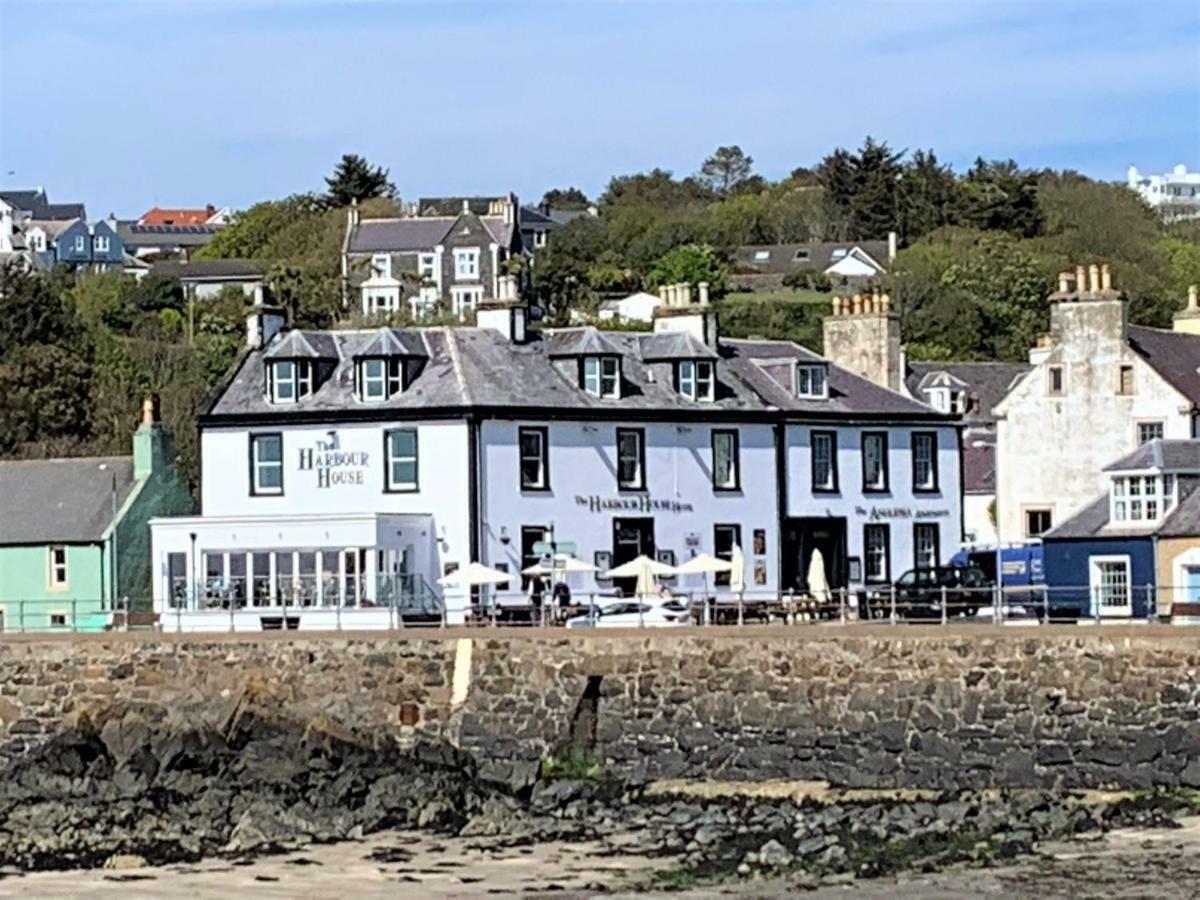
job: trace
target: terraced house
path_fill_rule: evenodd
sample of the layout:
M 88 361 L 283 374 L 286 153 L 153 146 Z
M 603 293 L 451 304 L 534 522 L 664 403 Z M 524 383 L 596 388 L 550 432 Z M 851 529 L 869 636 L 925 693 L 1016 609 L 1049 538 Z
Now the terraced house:
M 747 591 L 766 594 L 805 589 L 814 550 L 821 549 L 832 586 L 858 589 L 949 557 L 961 541 L 960 442 L 957 419 L 864 379 L 791 342 L 722 339 L 706 286 L 671 285 L 650 332 L 605 332 L 589 327 L 535 331 L 511 276 L 500 276 L 497 299 L 479 301 L 476 327 L 287 331 L 278 315 L 259 309 L 248 330 L 252 343 L 231 380 L 200 419 L 201 515 L 154 521 L 155 601 L 166 628 L 359 627 L 386 626 L 398 609 L 465 609 L 468 599 L 439 589 L 439 578 L 472 560 L 516 573 L 538 557 L 538 545 L 552 542 L 603 571 L 643 553 L 671 564 L 704 552 L 728 558 L 743 550 Z M 844 336 L 891 315 L 883 308 L 839 321 Z M 575 590 L 609 593 L 621 587 L 587 574 Z
M 477 212 L 466 198 L 457 211 L 444 213 L 444 205 L 426 209 L 431 214 L 386 218 L 362 219 L 354 205 L 349 211 L 341 261 L 345 304 L 367 315 L 393 313 L 405 308 L 417 319 L 442 308 L 460 316 L 475 310 L 482 302 L 499 297 L 499 280 L 505 273 L 506 263 L 523 252 L 517 197 L 512 194 L 492 201 L 485 212 Z

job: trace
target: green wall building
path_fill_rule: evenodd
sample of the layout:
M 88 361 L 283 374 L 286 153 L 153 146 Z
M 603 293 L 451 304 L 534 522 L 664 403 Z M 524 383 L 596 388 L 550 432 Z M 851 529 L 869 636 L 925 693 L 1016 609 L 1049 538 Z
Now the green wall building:
M 158 421 L 155 402 L 146 401 L 142 423 L 133 436 L 133 456 L 15 461 L 0 461 L 0 630 L 8 632 L 54 630 L 99 631 L 111 625 L 114 610 L 149 610 L 150 584 L 150 517 L 186 514 L 193 510 L 193 499 L 175 474 L 173 442 Z

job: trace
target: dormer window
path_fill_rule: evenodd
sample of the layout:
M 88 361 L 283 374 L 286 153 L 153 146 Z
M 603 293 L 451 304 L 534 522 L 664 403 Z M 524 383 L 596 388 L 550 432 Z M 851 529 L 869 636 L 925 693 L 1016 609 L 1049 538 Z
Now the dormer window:
M 677 365 L 677 384 L 680 395 L 694 401 L 702 401 L 711 402 L 715 395 L 715 382 L 714 363 L 710 360 L 682 360 Z
M 796 393 L 799 398 L 814 399 L 826 399 L 828 395 L 827 373 L 824 365 L 806 365 L 802 364 L 797 366 L 796 373 Z
M 948 387 L 930 388 L 927 392 L 931 406 L 943 413 L 957 414 L 963 412 L 962 392 Z
M 587 394 L 599 398 L 618 398 L 620 394 L 620 358 L 611 356 L 585 356 L 582 361 L 582 387 Z
M 312 393 L 314 384 L 313 362 L 309 360 L 278 360 L 271 363 L 268 368 L 268 392 L 272 403 L 293 403 Z
M 402 392 L 404 386 L 403 381 L 404 367 L 402 358 L 386 358 L 373 357 L 360 359 L 357 363 L 357 385 L 360 399 L 368 402 L 385 400 Z
M 1110 498 L 1110 521 L 1115 522 L 1137 522 L 1154 523 L 1163 518 L 1176 504 L 1176 478 L 1172 475 L 1130 475 L 1113 477 Z
M 372 258 L 372 269 L 375 276 L 382 278 L 391 278 L 391 258 L 389 254 L 375 254 Z

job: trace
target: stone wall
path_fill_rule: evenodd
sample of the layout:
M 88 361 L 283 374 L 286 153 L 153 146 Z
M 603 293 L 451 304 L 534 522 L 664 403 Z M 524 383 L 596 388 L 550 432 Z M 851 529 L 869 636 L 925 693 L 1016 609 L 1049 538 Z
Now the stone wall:
M 633 777 L 802 778 L 856 786 L 1126 786 L 1200 784 L 1200 635 L 1169 628 L 958 629 L 886 630 L 867 628 L 567 636 L 547 633 L 430 632 L 416 636 L 271 634 L 249 637 L 84 636 L 73 640 L 11 638 L 0 643 L 0 750 L 11 756 L 85 715 L 99 722 L 116 710 L 218 725 L 249 705 L 309 725 L 385 742 L 431 737 L 459 745 L 490 766 L 530 763 L 569 743 L 591 750 Z

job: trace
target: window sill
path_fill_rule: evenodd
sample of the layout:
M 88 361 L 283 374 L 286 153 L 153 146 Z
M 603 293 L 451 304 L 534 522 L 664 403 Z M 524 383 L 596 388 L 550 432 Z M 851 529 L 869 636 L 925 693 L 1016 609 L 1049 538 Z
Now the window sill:
M 419 486 L 415 485 L 411 486 L 405 486 L 395 487 L 389 486 L 385 487 L 384 492 L 386 494 L 412 494 L 420 492 Z
M 713 486 L 714 493 L 723 494 L 738 494 L 742 493 L 741 485 L 728 487 Z
M 833 495 L 837 495 L 841 493 L 840 488 L 836 486 L 830 488 L 814 487 L 810 488 L 813 495 L 822 495 L 826 496 Z
M 546 494 L 551 492 L 551 488 L 548 486 L 540 487 L 526 486 L 522 485 L 520 489 L 520 493 Z
M 252 497 L 279 497 L 284 496 L 284 491 L 256 491 L 252 490 L 249 495 Z
M 939 486 L 929 487 L 930 488 L 914 487 L 912 493 L 926 496 L 931 495 L 936 495 L 941 494 L 941 490 Z
M 886 495 L 891 493 L 890 487 L 886 486 L 881 487 L 865 487 L 861 490 L 863 494 L 876 495 Z
M 618 493 L 625 494 L 643 494 L 648 493 L 648 489 L 644 486 L 618 485 Z

